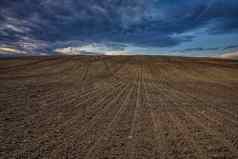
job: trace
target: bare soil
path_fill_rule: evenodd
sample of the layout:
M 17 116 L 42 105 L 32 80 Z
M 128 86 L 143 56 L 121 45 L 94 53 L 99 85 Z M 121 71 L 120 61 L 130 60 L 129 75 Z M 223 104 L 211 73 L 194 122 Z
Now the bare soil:
M 43 158 L 58 159 L 62 158 L 83 159 L 182 159 L 238 159 L 238 61 L 203 58 L 193 58 L 149 56 L 61 56 L 57 57 L 29 57 L 13 59 L 0 59 L 0 159 L 17 158 Z

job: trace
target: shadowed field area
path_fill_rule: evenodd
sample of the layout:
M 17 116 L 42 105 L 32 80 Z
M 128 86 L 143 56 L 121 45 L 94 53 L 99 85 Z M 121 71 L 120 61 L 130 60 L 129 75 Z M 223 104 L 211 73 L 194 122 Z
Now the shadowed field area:
M 193 58 L 149 56 L 62 56 L 57 57 L 29 57 L 13 59 L 0 59 L 0 159 L 17 158 L 44 158 L 57 159 L 61 158 L 96 159 L 122 158 L 129 159 L 180 159 L 184 158 L 193 159 L 197 158 L 202 159 L 238 159 L 238 61 L 203 58 Z

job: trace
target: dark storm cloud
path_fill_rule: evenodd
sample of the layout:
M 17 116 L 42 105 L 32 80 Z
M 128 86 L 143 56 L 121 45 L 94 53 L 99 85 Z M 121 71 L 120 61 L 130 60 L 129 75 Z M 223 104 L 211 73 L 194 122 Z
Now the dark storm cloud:
M 203 48 L 200 47 L 196 48 L 189 48 L 181 50 L 181 52 L 196 52 L 209 51 L 216 51 L 220 49 L 221 48 L 216 47 L 212 48 Z
M 52 46 L 65 45 L 70 41 L 77 41 L 79 46 L 85 43 L 108 42 L 129 43 L 146 47 L 149 46 L 168 47 L 175 46 L 184 42 L 192 41 L 194 37 L 181 35 L 180 34 L 200 28 L 205 28 L 209 34 L 222 34 L 238 31 L 238 0 L 212 0 L 208 1 L 200 0 L 133 0 L 89 0 L 85 1 L 73 0 L 17 0 L 1 0 L 0 5 L 0 42 L 3 43 L 35 42 L 31 45 L 38 45 L 40 50 L 50 50 L 46 43 Z
M 222 49 L 224 50 L 237 49 L 238 47 L 238 45 L 232 45 L 228 46 Z

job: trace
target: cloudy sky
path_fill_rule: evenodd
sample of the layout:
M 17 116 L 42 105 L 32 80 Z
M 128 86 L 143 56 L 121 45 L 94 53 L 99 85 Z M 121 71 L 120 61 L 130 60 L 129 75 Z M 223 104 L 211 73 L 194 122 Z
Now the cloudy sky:
M 91 52 L 109 54 L 150 54 L 198 56 L 215 56 L 238 51 L 238 0 L 0 0 L 0 52 L 4 52 L 34 54 L 55 54 L 56 52 L 67 53 Z

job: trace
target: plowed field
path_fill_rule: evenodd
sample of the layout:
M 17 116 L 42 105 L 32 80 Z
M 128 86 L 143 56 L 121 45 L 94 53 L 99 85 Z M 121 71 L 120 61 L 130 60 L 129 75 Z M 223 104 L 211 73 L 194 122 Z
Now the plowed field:
M 64 56 L 60 57 L 37 57 L 0 60 L 0 159 L 17 158 L 43 158 L 58 159 L 62 158 L 83 159 L 190 159 L 238 159 L 238 61 L 231 61 L 218 59 L 166 57 L 134 56 Z

